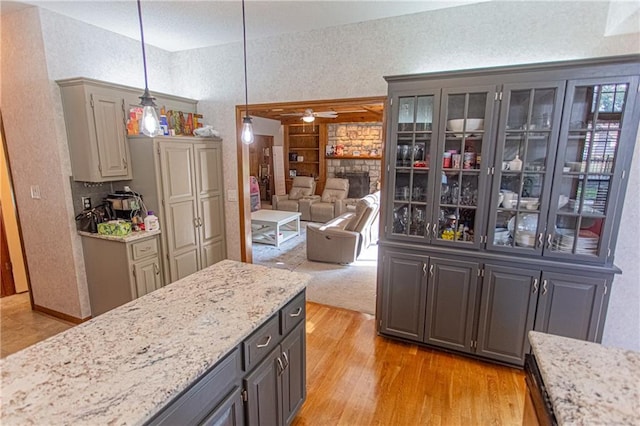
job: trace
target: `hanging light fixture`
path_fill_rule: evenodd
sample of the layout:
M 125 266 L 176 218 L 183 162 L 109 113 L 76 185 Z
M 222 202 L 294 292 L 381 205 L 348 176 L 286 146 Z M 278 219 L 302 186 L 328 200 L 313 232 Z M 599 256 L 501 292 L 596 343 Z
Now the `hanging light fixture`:
M 314 121 L 315 119 L 315 117 L 311 109 L 306 109 L 302 117 L 302 120 L 307 123 L 310 123 Z
M 140 98 L 143 111 L 141 126 L 142 133 L 148 136 L 153 137 L 158 136 L 163 134 L 158 116 L 154 99 L 150 94 L 148 88 L 147 76 L 146 57 L 145 49 L 143 28 L 141 10 L 141 4 L 140 0 L 137 0 L 141 39 L 143 62 L 145 85 L 145 89 L 143 94 Z
M 243 125 L 241 135 L 241 139 L 243 143 L 248 145 L 254 143 L 254 136 L 252 124 L 252 121 L 248 113 L 248 96 L 247 73 L 246 46 L 246 35 L 245 12 L 245 2 L 246 1 L 242 0 L 242 13 L 243 35 L 244 70 L 245 99 L 245 115 L 243 119 Z

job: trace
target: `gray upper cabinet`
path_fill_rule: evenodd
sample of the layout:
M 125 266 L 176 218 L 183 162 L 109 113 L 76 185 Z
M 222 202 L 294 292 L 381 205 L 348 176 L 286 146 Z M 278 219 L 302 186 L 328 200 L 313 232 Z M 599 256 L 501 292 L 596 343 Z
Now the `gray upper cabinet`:
M 56 81 L 60 88 L 74 181 L 101 182 L 132 179 L 133 174 L 127 137 L 127 122 L 131 108 L 140 107 L 139 97 L 143 90 L 85 78 L 74 78 Z M 171 95 L 161 94 L 154 94 L 157 105 L 186 112 L 196 113 L 196 101 Z
M 126 140 L 126 122 L 124 98 L 121 93 L 87 81 L 78 80 L 59 82 L 61 92 L 74 181 L 96 182 L 131 179 L 130 158 Z

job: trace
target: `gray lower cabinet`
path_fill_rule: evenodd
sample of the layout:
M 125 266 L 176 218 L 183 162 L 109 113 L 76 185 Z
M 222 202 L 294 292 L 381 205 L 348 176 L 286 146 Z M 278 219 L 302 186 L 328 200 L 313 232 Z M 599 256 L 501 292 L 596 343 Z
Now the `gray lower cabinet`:
M 505 362 L 519 364 L 523 362 L 524 355 L 529 352 L 530 347 L 527 336 L 527 332 L 533 329 L 538 296 L 540 271 L 493 265 L 485 265 L 480 308 L 476 354 L 489 358 Z
M 555 273 L 543 273 L 535 325 L 535 330 L 561 336 L 591 341 L 601 341 L 608 299 L 608 289 L 609 279 L 603 278 Z
M 379 311 L 379 333 L 511 364 L 523 365 L 525 355 L 530 349 L 527 337 L 528 330 L 534 330 L 590 341 L 601 341 L 611 277 L 595 277 L 576 273 L 571 275 L 542 270 L 497 264 L 455 260 L 426 255 L 421 256 L 401 250 L 380 248 L 384 274 L 378 291 L 382 301 Z
M 304 290 L 258 328 L 229 354 L 145 424 L 154 425 L 175 425 L 258 426 L 274 426 L 290 424 L 306 399 L 306 361 L 305 296 Z
M 476 296 L 479 264 L 474 262 L 468 262 L 430 257 L 426 318 L 424 342 L 450 349 L 465 351 L 471 351 L 472 334 L 476 309 Z
M 382 265 L 383 277 L 382 281 L 383 289 L 378 294 L 382 301 L 382 305 L 380 321 L 381 331 L 385 334 L 417 341 L 422 341 L 424 336 L 424 329 L 427 285 L 426 270 L 428 266 L 428 258 L 402 252 L 387 251 L 382 258 Z
M 128 241 L 126 237 L 114 240 L 101 238 L 95 234 L 91 235 L 83 233 L 82 238 L 83 251 L 92 317 L 96 316 L 158 289 L 163 286 L 163 278 L 160 257 L 160 251 L 159 234 Z

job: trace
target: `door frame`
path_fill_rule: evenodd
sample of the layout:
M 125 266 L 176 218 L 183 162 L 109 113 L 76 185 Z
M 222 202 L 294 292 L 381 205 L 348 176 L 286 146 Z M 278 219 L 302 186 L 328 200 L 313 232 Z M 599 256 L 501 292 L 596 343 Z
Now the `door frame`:
M 379 102 L 383 104 L 383 129 L 384 135 L 382 148 L 384 152 L 386 133 L 386 111 L 389 106 L 386 96 L 351 98 L 327 100 L 317 100 L 290 102 L 267 103 L 263 104 L 236 105 L 236 137 L 238 192 L 238 201 L 241 260 L 242 262 L 253 263 L 252 249 L 251 220 L 249 183 L 249 147 L 241 142 L 242 121 L 245 114 L 245 108 L 248 108 L 248 115 L 259 117 L 259 114 L 254 114 L 255 111 L 280 108 L 287 109 L 293 108 L 321 110 L 327 109 L 337 105 L 344 106 L 352 106 L 356 107 L 367 102 Z M 384 168 L 384 156 L 381 164 Z

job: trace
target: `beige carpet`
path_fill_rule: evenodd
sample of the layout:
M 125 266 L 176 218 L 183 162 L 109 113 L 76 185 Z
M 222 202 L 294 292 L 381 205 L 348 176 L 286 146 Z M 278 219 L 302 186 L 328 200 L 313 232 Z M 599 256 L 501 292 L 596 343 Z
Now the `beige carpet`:
M 314 302 L 371 314 L 375 314 L 376 294 L 377 247 L 374 245 L 362 252 L 357 261 L 349 265 L 340 265 L 309 261 L 306 258 L 306 223 L 301 221 L 301 236 L 292 239 L 282 244 L 278 247 L 255 243 L 253 245 L 253 259 L 254 263 L 266 266 L 298 271 L 310 274 L 313 278 L 307 288 L 307 300 Z

